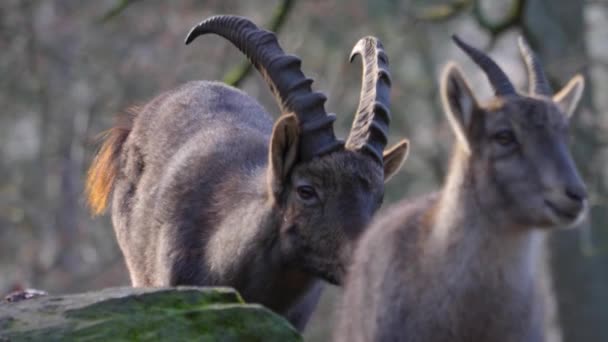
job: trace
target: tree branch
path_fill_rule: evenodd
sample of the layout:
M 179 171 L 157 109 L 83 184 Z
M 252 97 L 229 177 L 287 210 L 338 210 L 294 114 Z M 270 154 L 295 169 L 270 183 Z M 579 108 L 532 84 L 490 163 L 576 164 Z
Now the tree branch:
M 419 9 L 414 9 L 413 19 L 417 20 L 435 22 L 440 22 L 449 20 L 461 13 L 473 3 L 473 0 L 456 0 L 448 3 L 426 6 Z
M 121 0 L 113 7 L 102 16 L 99 20 L 102 23 L 104 23 L 115 17 L 121 13 L 123 11 L 130 5 L 141 0 Z
M 268 25 L 268 29 L 273 32 L 278 33 L 285 22 L 287 16 L 296 0 L 282 0 L 275 9 L 269 24 Z M 233 86 L 238 87 L 251 72 L 252 70 L 252 64 L 248 61 L 246 61 L 227 72 L 223 79 L 225 83 Z
M 473 15 L 478 24 L 491 35 L 492 39 L 494 39 L 508 29 L 518 26 L 521 22 L 522 17 L 525 6 L 526 0 L 514 0 L 506 16 L 502 21 L 495 23 L 491 22 L 483 13 L 481 6 L 481 0 L 474 0 Z

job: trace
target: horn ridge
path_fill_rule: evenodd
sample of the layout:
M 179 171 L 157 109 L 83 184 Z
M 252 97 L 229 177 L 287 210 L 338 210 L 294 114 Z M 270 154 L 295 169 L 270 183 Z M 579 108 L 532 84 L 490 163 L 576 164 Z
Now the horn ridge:
M 316 130 L 321 129 L 330 125 L 336 120 L 335 115 L 328 115 L 327 117 L 318 119 L 319 120 L 314 121 L 310 121 L 305 124 L 301 127 L 302 131 L 310 132 Z
M 314 121 L 329 116 L 324 107 L 326 98 L 322 93 L 313 92 L 310 85 L 313 81 L 301 81 L 307 77 L 301 71 L 301 61 L 298 57 L 286 54 L 279 44 L 275 34 L 259 28 L 251 21 L 242 17 L 227 15 L 219 15 L 204 20 L 193 28 L 186 37 L 185 43 L 189 44 L 200 35 L 211 33 L 216 34 L 228 40 L 246 55 L 255 68 L 259 71 L 273 93 L 282 113 L 295 113 L 301 126 L 310 121 Z M 332 124 L 314 132 L 301 132 L 299 145 L 300 159 L 309 160 L 328 151 L 327 145 L 333 151 L 341 145 L 335 137 Z M 292 86 L 295 84 L 301 84 L 301 86 Z
M 351 63 L 357 55 L 361 55 L 363 71 L 362 75 L 360 99 L 353 123 L 346 144 L 346 148 L 361 151 L 370 155 L 380 163 L 383 163 L 382 155 L 388 139 L 388 130 L 391 117 L 389 108 L 390 104 L 390 90 L 392 82 L 388 68 L 388 57 L 385 52 L 382 44 L 377 38 L 369 36 L 361 39 L 357 42 L 352 51 L 350 57 Z
M 525 63 L 528 75 L 528 85 L 530 94 L 535 94 L 549 96 L 552 94 L 552 90 L 538 57 L 525 41 L 521 35 L 518 39 L 518 43 L 520 51 Z

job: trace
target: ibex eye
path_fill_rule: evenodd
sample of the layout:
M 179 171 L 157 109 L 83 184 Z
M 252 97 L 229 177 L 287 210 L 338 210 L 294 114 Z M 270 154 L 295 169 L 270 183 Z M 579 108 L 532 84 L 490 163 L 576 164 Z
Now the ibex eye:
M 311 186 L 299 186 L 297 189 L 298 196 L 303 200 L 310 200 L 315 198 L 316 197 L 316 193 L 313 187 Z
M 504 146 L 508 146 L 514 144 L 516 141 L 515 136 L 513 132 L 509 130 L 504 130 L 494 134 L 493 139 L 499 144 Z

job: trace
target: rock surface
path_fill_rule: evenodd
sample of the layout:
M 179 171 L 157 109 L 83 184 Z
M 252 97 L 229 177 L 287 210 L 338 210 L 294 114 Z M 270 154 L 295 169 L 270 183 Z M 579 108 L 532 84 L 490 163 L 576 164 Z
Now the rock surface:
M 96 292 L 61 296 L 44 296 L 12 303 L 0 301 L 0 341 L 142 341 L 301 341 L 301 337 L 286 320 L 258 304 L 245 304 L 237 292 L 228 288 L 177 287 L 173 288 L 144 289 L 128 288 L 111 288 Z

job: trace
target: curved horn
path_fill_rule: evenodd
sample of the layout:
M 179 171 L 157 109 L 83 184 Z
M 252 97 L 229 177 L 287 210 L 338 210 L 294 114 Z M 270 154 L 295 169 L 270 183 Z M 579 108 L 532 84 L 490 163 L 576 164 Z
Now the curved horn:
M 203 21 L 192 29 L 187 36 L 185 43 L 189 44 L 200 35 L 211 33 L 217 34 L 228 40 L 246 55 L 262 76 L 269 86 L 281 108 L 282 113 L 295 113 L 300 123 L 300 158 L 306 161 L 341 147 L 342 143 L 335 138 L 333 127 L 335 115 L 326 113 L 324 106 L 326 98 L 323 94 L 311 90 L 312 79 L 305 77 L 300 68 L 301 60 L 295 56 L 285 54 L 280 46 L 274 33 L 259 28 L 248 19 L 236 16 L 213 16 Z
M 381 43 L 377 38 L 369 36 L 359 40 L 351 52 L 350 61 L 352 62 L 357 55 L 361 55 L 363 69 L 360 99 L 357 111 L 345 147 L 352 150 L 361 150 L 369 154 L 382 164 L 383 160 L 383 150 L 387 143 L 388 130 L 391 117 L 389 108 L 390 104 L 390 97 L 391 79 L 388 69 L 388 58 Z
M 530 94 L 535 94 L 548 96 L 552 96 L 552 90 L 537 55 L 533 52 L 523 38 L 521 35 L 518 39 L 518 43 L 521 54 L 524 59 L 528 73 L 529 91 Z
M 452 39 L 480 68 L 484 71 L 494 90 L 496 95 L 509 95 L 516 94 L 515 89 L 508 77 L 496 63 L 491 58 L 481 51 L 471 46 L 464 42 L 457 36 L 453 34 Z

